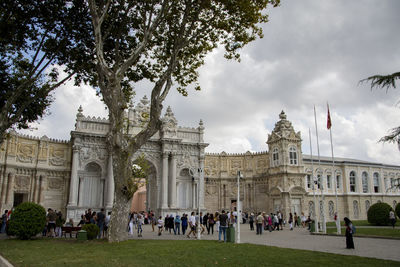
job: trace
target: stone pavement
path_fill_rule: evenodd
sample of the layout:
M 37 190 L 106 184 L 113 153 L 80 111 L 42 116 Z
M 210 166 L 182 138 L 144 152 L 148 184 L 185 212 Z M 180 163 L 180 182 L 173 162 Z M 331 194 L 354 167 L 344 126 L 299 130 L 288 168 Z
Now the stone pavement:
M 308 250 L 332 253 L 337 254 L 358 256 L 400 261 L 400 240 L 396 240 L 380 238 L 376 238 L 354 237 L 355 249 L 345 249 L 345 236 L 311 235 L 309 231 L 303 228 L 296 228 L 291 232 L 287 227 L 282 231 L 263 232 L 262 235 L 256 235 L 256 231 L 249 231 L 249 224 L 241 224 L 241 243 L 247 243 L 288 248 Z M 157 228 L 153 233 L 150 225 L 144 225 L 142 237 L 138 238 L 136 232 L 131 239 L 149 239 L 172 240 L 189 240 L 186 236 L 180 235 L 176 235 L 164 232 L 161 236 L 157 236 Z M 200 237 L 204 240 L 218 240 L 218 232 L 214 232 L 214 235 L 208 235 L 206 233 Z M 195 240 L 192 236 L 190 240 Z

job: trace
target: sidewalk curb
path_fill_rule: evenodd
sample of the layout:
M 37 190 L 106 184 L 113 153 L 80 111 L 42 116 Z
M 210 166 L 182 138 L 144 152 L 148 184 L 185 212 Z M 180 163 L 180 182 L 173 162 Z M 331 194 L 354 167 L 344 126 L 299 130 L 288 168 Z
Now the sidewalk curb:
M 12 267 L 14 266 L 3 257 L 0 255 L 0 267 Z
M 372 238 L 381 239 L 396 240 L 400 240 L 400 238 L 396 237 L 392 237 L 376 236 L 358 235 L 353 235 L 353 238 Z M 329 236 L 338 237 L 345 237 L 345 235 L 332 234 L 318 233 L 310 232 L 311 235 Z

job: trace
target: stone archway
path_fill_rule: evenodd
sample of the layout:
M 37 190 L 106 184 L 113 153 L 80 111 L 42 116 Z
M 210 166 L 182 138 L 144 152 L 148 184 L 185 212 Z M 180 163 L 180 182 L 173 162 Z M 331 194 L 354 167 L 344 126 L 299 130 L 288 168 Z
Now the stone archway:
M 146 179 L 143 179 L 142 184 L 132 197 L 131 207 L 131 211 L 139 212 L 143 211 L 156 210 L 157 206 L 158 192 L 157 175 L 157 171 L 155 165 L 151 161 L 146 160 L 146 162 L 149 166 L 148 174 Z
M 78 207 L 93 208 L 97 209 L 104 206 L 104 179 L 101 179 L 102 175 L 102 169 L 100 165 L 93 161 L 86 164 L 83 171 L 79 172 L 79 178 L 78 195 Z

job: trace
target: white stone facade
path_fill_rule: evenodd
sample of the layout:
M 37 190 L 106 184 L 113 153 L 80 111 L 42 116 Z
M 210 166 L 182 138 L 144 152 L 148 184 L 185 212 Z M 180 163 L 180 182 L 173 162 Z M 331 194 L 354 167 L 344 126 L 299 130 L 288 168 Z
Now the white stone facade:
M 295 132 L 291 123 L 283 111 L 267 141 L 268 151 L 255 153 L 247 152 L 243 154 L 205 154 L 206 144 L 203 139 L 204 127 L 201 120 L 197 128 L 180 127 L 170 108 L 168 108 L 163 118 L 163 126 L 132 158 L 132 162 L 142 154 L 151 166 L 146 187 L 146 208 L 160 215 L 188 212 L 199 209 L 209 212 L 231 208 L 233 203 L 237 201 L 237 171 L 242 173 L 240 196 L 242 210 L 252 212 L 260 211 L 273 212 L 280 209 L 287 218 L 289 211 L 314 215 L 324 208 L 327 221 L 331 221 L 337 205 L 340 217 L 348 216 L 352 219 L 366 219 L 366 212 L 369 206 L 379 201 L 388 203 L 392 206 L 400 202 L 400 191 L 392 187 L 395 180 L 400 178 L 400 166 L 396 166 L 350 159 L 335 158 L 334 175 L 332 175 L 332 158 L 322 157 L 319 165 L 315 156 L 312 164 L 310 156 L 301 154 L 302 141 L 300 132 Z M 71 133 L 71 141 L 52 140 L 45 136 L 39 139 L 14 133 L 2 144 L 0 155 L 0 210 L 9 209 L 20 202 L 29 201 L 39 203 L 45 207 L 60 210 L 69 217 L 77 221 L 87 208 L 97 210 L 104 208 L 109 211 L 113 206 L 114 190 L 112 160 L 106 148 L 105 140 L 109 125 L 108 120 L 104 119 L 84 116 L 80 107 L 77 115 L 75 129 Z M 127 134 L 136 135 L 148 121 L 149 102 L 145 97 L 134 109 L 130 108 L 126 114 L 127 121 L 126 128 Z M 321 177 L 320 187 L 313 191 L 313 181 L 311 174 L 314 168 L 314 177 Z M 338 181 L 337 190 L 337 204 L 335 194 L 336 179 Z

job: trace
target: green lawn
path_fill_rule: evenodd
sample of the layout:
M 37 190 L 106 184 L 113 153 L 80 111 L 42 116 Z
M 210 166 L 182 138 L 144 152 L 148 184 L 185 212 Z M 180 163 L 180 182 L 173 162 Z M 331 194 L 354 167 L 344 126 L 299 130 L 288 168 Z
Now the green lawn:
M 16 266 L 140 266 L 207 266 L 211 265 L 228 266 L 330 266 L 350 265 L 355 266 L 400 266 L 400 262 L 382 260 L 309 251 L 280 248 L 249 244 L 242 244 L 220 243 L 216 241 L 197 241 L 141 240 L 132 240 L 114 244 L 110 244 L 103 241 L 83 241 L 57 239 L 53 240 L 41 239 L 28 241 L 12 240 L 0 240 L 0 253 Z
M 367 220 L 355 220 L 357 221 L 352 221 L 355 226 L 373 226 L 375 225 L 369 224 Z M 336 226 L 335 222 L 328 222 L 325 224 L 329 227 L 336 227 Z M 395 226 L 400 226 L 400 220 L 397 220 Z M 341 221 L 341 226 L 344 226 L 344 221 Z
M 376 236 L 389 237 L 400 238 L 400 228 L 394 228 L 396 229 L 388 228 L 377 227 L 371 228 L 367 228 L 357 227 L 355 236 Z M 336 228 L 327 228 L 327 233 L 330 234 L 336 233 Z M 345 229 L 343 226 L 341 231 L 343 236 L 345 233 Z

